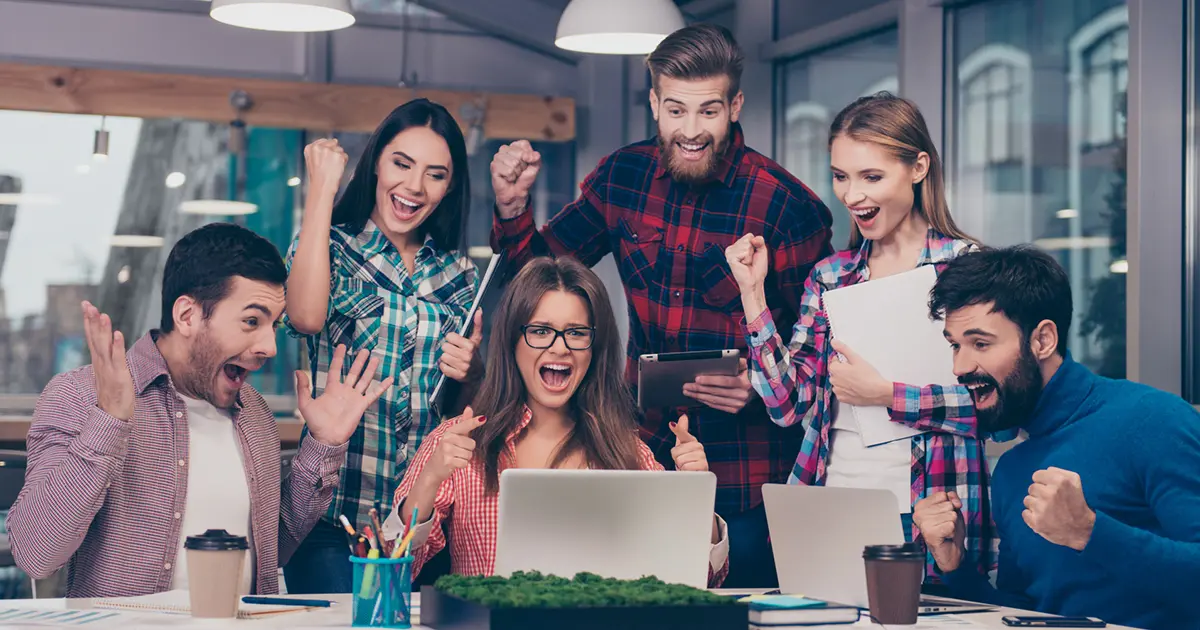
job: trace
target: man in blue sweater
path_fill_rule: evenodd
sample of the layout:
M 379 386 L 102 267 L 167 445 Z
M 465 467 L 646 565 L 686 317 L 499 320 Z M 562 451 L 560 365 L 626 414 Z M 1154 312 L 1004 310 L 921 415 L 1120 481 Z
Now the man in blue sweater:
M 952 593 L 961 598 L 1055 614 L 1099 617 L 1111 623 L 1147 628 L 1200 628 L 1200 613 L 1192 600 L 1200 587 L 1200 414 L 1178 397 L 1137 383 L 1101 378 L 1073 360 L 1065 348 L 1073 308 L 1068 277 L 1053 258 L 1030 247 L 1017 247 L 972 253 L 953 260 L 938 278 L 930 299 L 931 315 L 944 320 L 946 337 L 954 349 L 954 371 L 973 394 L 981 434 L 1021 427 L 1030 437 L 1000 458 L 991 483 L 993 511 L 1001 544 L 995 589 L 964 557 L 961 501 L 951 492 L 928 497 L 915 505 L 913 519 Z

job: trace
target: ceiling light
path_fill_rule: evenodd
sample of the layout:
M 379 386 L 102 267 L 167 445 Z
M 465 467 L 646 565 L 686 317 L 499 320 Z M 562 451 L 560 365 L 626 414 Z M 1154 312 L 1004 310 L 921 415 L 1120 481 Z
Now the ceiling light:
M 300 185 L 301 181 L 301 177 L 292 177 L 288 179 L 287 183 L 289 187 L 296 187 Z
M 252 203 L 228 200 L 205 199 L 186 201 L 181 203 L 179 209 L 181 213 L 216 216 L 247 215 L 257 212 L 257 205 Z
M 355 19 L 350 10 L 350 0 L 211 0 L 210 16 L 217 21 L 234 26 L 262 30 L 292 32 L 311 32 L 328 31 L 346 28 L 354 24 Z
M 563 12 L 558 24 L 555 43 L 559 48 L 584 53 L 638 55 L 651 53 L 665 37 L 685 26 L 684 18 L 677 5 L 671 0 L 572 0 Z
M 131 269 L 129 265 L 125 265 L 118 271 L 117 278 L 117 283 L 122 284 L 127 283 L 130 278 L 131 274 Z
M 97 161 L 106 161 L 108 157 L 109 143 L 109 133 L 105 128 L 106 117 L 102 116 L 100 129 L 95 132 L 93 150 L 93 159 Z
M 165 186 L 168 188 L 173 189 L 181 187 L 186 181 L 186 174 L 176 171 L 167 175 L 165 181 Z
M 27 193 L 0 193 L 0 205 L 22 205 L 26 206 L 39 205 L 44 206 L 55 205 L 59 203 L 59 198 L 47 194 Z
M 111 247 L 142 248 L 147 248 L 162 247 L 164 241 L 163 237 L 146 235 L 119 234 L 112 236 L 110 243 Z
M 1120 259 L 1112 262 L 1109 268 L 1110 272 L 1116 274 L 1127 274 L 1129 270 L 1129 265 L 1127 259 Z
M 1076 209 L 1060 209 L 1056 213 L 1057 218 L 1062 219 L 1074 219 L 1079 217 L 1079 213 Z

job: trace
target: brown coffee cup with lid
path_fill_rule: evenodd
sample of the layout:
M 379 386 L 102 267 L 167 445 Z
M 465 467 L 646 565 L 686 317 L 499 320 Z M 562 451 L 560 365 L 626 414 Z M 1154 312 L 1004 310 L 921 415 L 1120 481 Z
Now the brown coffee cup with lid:
M 240 597 L 240 588 L 248 546 L 247 537 L 230 534 L 224 529 L 210 529 L 199 535 L 189 536 L 185 539 L 191 615 L 200 618 L 234 618 L 238 612 Z
M 867 583 L 869 611 L 873 621 L 882 624 L 912 625 L 916 623 L 919 611 L 920 593 L 925 566 L 925 553 L 916 543 L 907 543 L 902 545 L 874 545 L 866 546 L 863 553 Z

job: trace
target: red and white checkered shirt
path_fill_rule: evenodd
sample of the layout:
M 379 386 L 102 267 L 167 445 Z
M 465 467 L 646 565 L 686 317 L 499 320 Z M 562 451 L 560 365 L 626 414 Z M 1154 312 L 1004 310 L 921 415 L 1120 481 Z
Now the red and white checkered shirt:
M 452 573 L 466 575 L 493 575 L 495 562 L 499 499 L 497 494 L 485 493 L 485 476 L 482 462 L 474 460 L 467 468 L 455 470 L 451 477 L 441 484 L 435 499 L 432 517 L 416 527 L 411 544 L 414 558 L 414 575 L 419 572 L 425 562 L 446 547 L 446 538 L 442 527 L 443 521 L 449 523 L 451 565 Z M 395 496 L 394 505 L 400 506 L 452 422 L 442 424 L 425 439 L 412 462 Z M 721 584 L 728 572 L 728 539 L 725 522 L 719 521 L 721 535 L 719 542 L 713 545 L 710 555 L 709 585 L 714 588 Z M 500 471 L 504 470 L 513 459 L 515 439 L 532 419 L 532 412 L 526 407 L 523 420 L 507 437 L 507 449 L 501 456 Z M 639 470 L 664 470 L 647 445 L 639 440 Z M 406 526 L 394 511 L 384 525 L 384 538 L 392 540 L 405 533 Z
M 15 563 L 33 578 L 45 578 L 69 562 L 67 597 L 109 597 L 145 595 L 170 589 L 181 536 L 203 532 L 180 532 L 188 485 L 189 471 L 187 407 L 176 391 L 152 332 L 138 340 L 126 355 L 136 394 L 134 419 L 126 422 L 100 410 L 91 365 L 55 376 L 39 398 L 27 440 L 28 464 L 25 484 L 6 519 Z M 290 482 L 281 492 L 280 438 L 274 415 L 258 391 L 244 384 L 232 413 L 246 468 L 251 514 L 250 544 L 254 559 L 254 592 L 262 594 L 278 593 L 278 570 L 328 507 L 347 446 L 330 447 L 306 436 L 292 462 Z

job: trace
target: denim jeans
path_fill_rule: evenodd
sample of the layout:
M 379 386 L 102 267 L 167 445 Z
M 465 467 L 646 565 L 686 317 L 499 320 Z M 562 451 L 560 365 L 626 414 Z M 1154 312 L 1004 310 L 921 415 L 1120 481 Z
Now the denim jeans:
M 351 592 L 353 579 L 352 566 L 348 559 L 350 554 L 348 537 L 343 529 L 321 518 L 284 567 L 284 575 L 288 594 L 330 594 Z
M 778 584 L 775 561 L 769 539 L 769 532 L 764 508 L 761 504 L 756 507 L 741 513 L 722 515 L 727 524 L 730 547 L 729 554 L 729 572 L 722 586 L 726 588 L 777 588 Z

